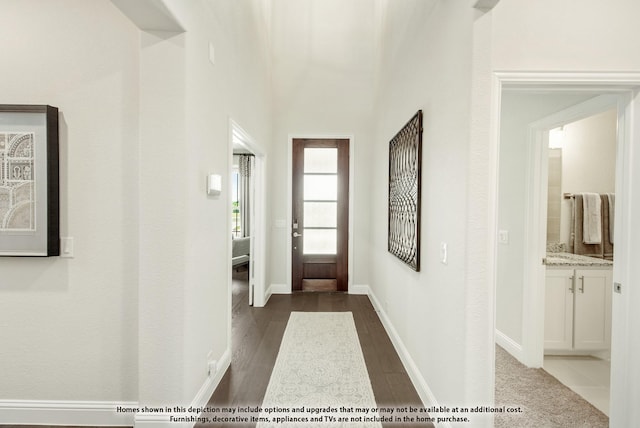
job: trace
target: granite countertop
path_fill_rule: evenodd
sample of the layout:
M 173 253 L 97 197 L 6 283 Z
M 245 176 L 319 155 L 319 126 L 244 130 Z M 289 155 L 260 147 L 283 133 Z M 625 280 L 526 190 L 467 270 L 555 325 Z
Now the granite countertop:
M 549 252 L 546 256 L 545 265 L 550 266 L 557 266 L 561 267 L 578 266 L 607 267 L 613 267 L 613 262 L 608 260 L 586 256 L 569 253 L 555 253 Z

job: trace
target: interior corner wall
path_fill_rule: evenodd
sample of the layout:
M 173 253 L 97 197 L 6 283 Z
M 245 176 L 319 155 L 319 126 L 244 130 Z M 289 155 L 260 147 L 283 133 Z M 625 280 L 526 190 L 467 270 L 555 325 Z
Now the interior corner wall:
M 138 396 L 139 406 L 186 405 L 183 381 L 184 377 L 186 306 L 185 300 L 187 208 L 189 204 L 186 179 L 187 162 L 186 157 L 187 143 L 185 127 L 185 52 L 186 37 L 184 33 L 142 32 L 140 54 L 140 151 L 139 172 L 140 188 L 139 209 L 140 220 L 139 233 L 140 252 L 139 256 L 139 333 L 138 357 L 139 375 Z
M 398 334 L 430 391 L 439 404 L 460 405 L 465 403 L 469 380 L 466 358 L 476 358 L 466 341 L 466 280 L 465 276 L 467 199 L 467 168 L 469 160 L 473 26 L 476 11 L 466 2 L 432 1 L 416 1 L 388 2 L 382 36 L 381 82 L 376 121 L 377 127 L 370 177 L 373 189 L 387 189 L 388 163 L 388 142 L 419 109 L 423 110 L 424 120 L 422 167 L 421 272 L 414 272 L 387 251 L 387 190 L 372 192 L 371 223 L 372 256 L 371 261 L 371 288 Z M 440 250 L 441 242 L 448 245 L 448 259 L 446 264 L 441 262 Z
M 141 144 L 144 155 L 141 160 L 141 185 L 145 190 L 141 206 L 141 241 L 147 252 L 141 255 L 141 295 L 140 366 L 140 402 L 144 404 L 189 405 L 209 385 L 208 361 L 230 358 L 230 281 L 231 267 L 229 218 L 231 213 L 230 180 L 231 160 L 229 118 L 241 125 L 269 155 L 271 132 L 269 72 L 259 2 L 198 2 L 166 1 L 167 7 L 184 28 L 185 33 L 175 34 L 143 32 L 141 87 Z M 219 197 L 207 196 L 205 179 L 211 173 L 223 175 L 223 191 Z
M 0 5 L 0 50 L 4 57 L 0 81 L 3 104 L 49 104 L 59 108 L 60 140 L 61 236 L 74 237 L 74 258 L 0 258 L 0 365 L 2 372 L 0 400 L 135 401 L 137 397 L 137 375 L 138 195 L 137 169 L 138 161 L 138 31 L 108 1 L 60 0 L 43 2 L 36 0 L 11 1 L 1 0 Z

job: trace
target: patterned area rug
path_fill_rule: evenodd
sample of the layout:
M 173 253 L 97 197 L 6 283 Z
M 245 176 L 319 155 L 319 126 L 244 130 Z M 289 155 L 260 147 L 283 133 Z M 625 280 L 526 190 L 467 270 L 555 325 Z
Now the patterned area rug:
M 495 401 L 497 406 L 519 406 L 523 409 L 522 413 L 498 413 L 495 418 L 495 428 L 534 427 L 559 428 L 573 427 L 588 428 L 605 428 L 609 426 L 609 418 L 585 400 L 542 369 L 532 369 L 524 366 L 500 347 L 496 345 L 496 394 Z
M 275 427 L 381 427 L 370 381 L 351 312 L 292 312 L 286 328 L 274 368 L 267 388 L 260 415 L 261 421 L 256 425 L 260 428 Z

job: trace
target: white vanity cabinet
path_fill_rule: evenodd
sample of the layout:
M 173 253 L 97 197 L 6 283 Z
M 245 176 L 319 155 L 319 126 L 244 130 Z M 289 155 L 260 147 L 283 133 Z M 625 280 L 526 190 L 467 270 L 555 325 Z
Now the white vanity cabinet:
M 566 267 L 558 267 L 547 268 L 545 291 L 545 312 L 544 345 L 545 351 L 590 351 L 610 349 L 612 292 L 612 268 Z

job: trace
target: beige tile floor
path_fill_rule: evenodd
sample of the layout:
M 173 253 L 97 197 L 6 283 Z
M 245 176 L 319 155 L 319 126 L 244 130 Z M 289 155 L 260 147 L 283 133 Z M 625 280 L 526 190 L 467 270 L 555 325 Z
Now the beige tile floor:
M 586 400 L 609 417 L 610 368 L 610 362 L 593 357 L 571 356 L 553 356 L 545 355 L 543 368 L 562 383 L 580 395 Z

